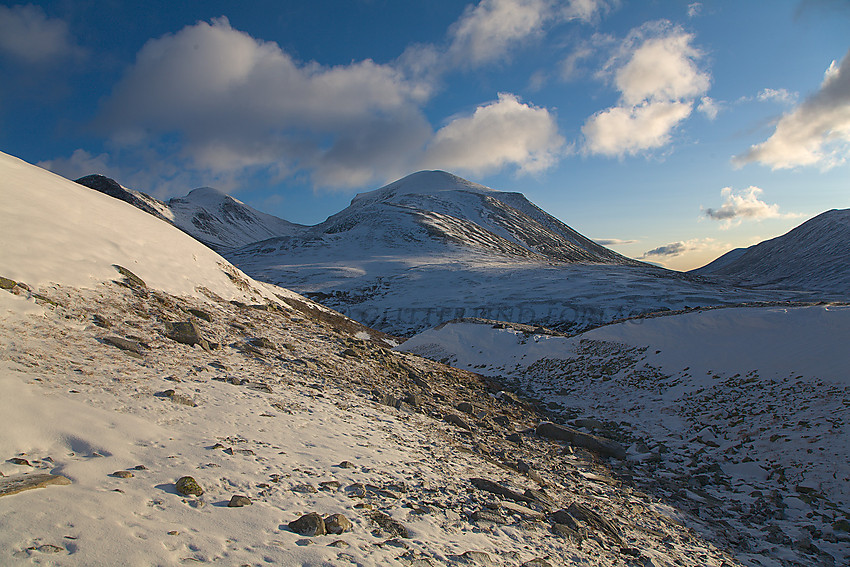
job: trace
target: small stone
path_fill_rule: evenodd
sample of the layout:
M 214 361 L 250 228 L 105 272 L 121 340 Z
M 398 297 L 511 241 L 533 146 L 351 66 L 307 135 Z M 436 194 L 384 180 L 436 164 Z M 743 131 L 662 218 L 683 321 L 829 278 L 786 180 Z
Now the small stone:
M 184 476 L 177 480 L 175 484 L 175 489 L 177 493 L 184 496 L 188 496 L 192 495 L 197 496 L 201 496 L 204 492 L 204 491 L 194 478 L 190 476 Z
M 523 563 L 521 567 L 552 567 L 548 561 L 543 558 L 535 558 Z
M 143 464 L 139 464 L 132 468 L 132 470 L 147 470 L 147 467 L 144 465 Z
M 327 545 L 329 546 L 339 548 L 349 548 L 350 544 L 347 542 L 343 540 L 337 540 Z
M 233 495 L 228 503 L 228 507 L 241 507 L 245 506 L 252 505 L 252 501 L 249 497 L 242 495 Z
M 309 539 L 300 539 L 296 541 L 296 545 L 301 546 L 305 546 L 314 545 L 312 544 L 316 543 Z
M 338 490 L 341 485 L 339 481 L 333 480 L 328 481 L 323 481 L 319 483 L 321 490 L 334 491 Z
M 15 287 L 15 285 L 18 283 L 13 280 L 0 276 L 0 289 L 9 290 Z
M 456 409 L 462 412 L 470 415 L 474 414 L 474 407 L 471 403 L 467 402 L 461 402 L 455 406 Z
M 301 535 L 313 537 L 313 536 L 324 535 L 327 533 L 324 521 L 320 515 L 316 513 L 309 513 L 289 523 L 288 526 L 290 530 Z
M 167 535 L 174 536 L 175 536 L 179 535 L 179 531 L 175 530 L 174 530 L 167 532 Z
M 509 523 L 508 519 L 501 514 L 497 512 L 485 509 L 475 511 L 471 516 L 471 520 L 478 521 L 490 522 L 503 525 Z
M 466 430 L 471 430 L 471 426 L 462 418 L 458 414 L 450 413 L 445 415 L 444 419 L 446 422 Z
M 326 530 L 330 534 L 338 535 L 352 530 L 352 524 L 343 514 L 332 514 L 324 519 Z
M 183 321 L 181 322 L 166 322 L 166 337 L 180 343 L 190 345 L 200 344 L 203 340 L 200 329 L 194 321 Z
M 382 512 L 379 511 L 375 511 L 370 513 L 368 517 L 376 524 L 380 527 L 382 531 L 392 536 L 401 537 L 406 539 L 410 537 L 406 528 L 399 522 Z
M 335 466 L 340 468 L 351 469 L 351 468 L 355 468 L 355 465 L 349 461 L 345 460 Z
M 28 460 L 21 458 L 17 457 L 14 457 L 10 459 L 9 458 L 9 462 L 16 465 L 27 466 L 33 466 Z
M 311 494 L 319 492 L 317 488 L 311 484 L 307 483 L 308 484 L 300 484 L 293 487 L 292 491 L 307 494 Z
M 463 553 L 460 557 L 463 562 L 479 565 L 492 565 L 492 560 L 489 554 L 485 552 L 479 551 L 475 551 L 471 550 Z
M 111 476 L 125 479 L 128 478 L 133 478 L 134 474 L 131 472 L 127 470 L 120 470 L 112 473 Z
M 507 435 L 506 435 L 505 439 L 509 441 L 517 444 L 522 445 L 523 441 L 522 436 L 518 433 L 514 432 Z

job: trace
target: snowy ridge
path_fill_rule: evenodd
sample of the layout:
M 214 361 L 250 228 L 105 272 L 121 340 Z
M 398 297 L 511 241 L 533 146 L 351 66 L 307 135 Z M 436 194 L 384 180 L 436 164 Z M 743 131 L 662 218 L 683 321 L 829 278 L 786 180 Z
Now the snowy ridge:
M 256 210 L 230 196 L 223 194 L 212 188 L 205 187 L 192 190 L 186 197 L 169 199 L 167 205 L 173 216 L 174 223 L 189 234 L 216 250 L 221 251 L 240 247 L 254 242 L 292 233 L 301 228 L 300 226 Z
M 825 298 L 847 298 L 850 294 L 850 209 L 826 211 L 783 235 L 766 241 L 746 249 L 737 259 L 711 267 L 713 263 L 698 270 L 699 274 L 716 276 L 724 281 L 753 288 L 768 289 L 773 288 L 817 292 Z

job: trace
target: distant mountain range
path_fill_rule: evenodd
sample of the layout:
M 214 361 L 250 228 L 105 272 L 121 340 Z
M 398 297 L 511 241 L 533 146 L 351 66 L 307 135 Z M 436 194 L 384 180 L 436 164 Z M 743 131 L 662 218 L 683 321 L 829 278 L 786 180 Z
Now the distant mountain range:
M 129 203 L 177 227 L 219 253 L 269 238 L 290 234 L 304 227 L 256 210 L 236 199 L 209 187 L 198 188 L 181 198 L 173 198 L 166 202 L 160 201 L 144 193 L 123 187 L 113 180 L 101 175 L 90 175 L 76 180 L 76 182 Z
M 785 246 L 756 263 L 753 249 L 734 251 L 692 274 L 671 271 L 625 257 L 588 239 L 526 199 L 521 193 L 497 191 L 442 171 L 421 171 L 376 190 L 356 195 L 349 206 L 316 226 L 297 225 L 255 210 L 233 198 L 208 188 L 195 189 L 187 197 L 161 201 L 92 176 L 78 181 L 122 199 L 164 219 L 213 248 L 251 276 L 302 293 L 368 325 L 396 335 L 409 335 L 451 319 L 476 317 L 547 326 L 573 332 L 645 312 L 767 301 L 850 298 L 846 224 L 843 233 L 830 225 L 841 222 L 840 215 L 827 218 L 815 229 L 791 234 Z M 781 262 L 784 253 L 794 261 Z

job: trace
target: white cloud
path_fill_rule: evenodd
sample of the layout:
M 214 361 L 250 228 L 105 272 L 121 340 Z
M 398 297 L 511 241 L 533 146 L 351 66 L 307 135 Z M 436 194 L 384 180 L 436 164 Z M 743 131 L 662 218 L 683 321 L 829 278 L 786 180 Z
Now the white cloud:
M 532 173 L 544 170 L 554 164 L 560 156 L 565 141 L 558 132 L 556 121 L 547 109 L 536 107 L 523 103 L 514 95 L 501 93 L 497 101 L 478 107 L 472 115 L 454 119 L 436 133 L 425 154 L 424 167 L 464 171 L 479 174 L 496 171 L 509 164 L 517 165 L 522 172 Z
M 500 59 L 505 56 L 510 46 L 540 32 L 544 24 L 551 16 L 550 6 L 548 0 L 483 0 L 477 5 L 468 7 L 465 13 L 450 29 L 451 45 L 449 52 L 454 60 L 460 60 L 470 65 L 478 65 Z
M 721 196 L 725 202 L 718 209 L 710 208 L 704 209 L 703 214 L 710 219 L 723 222 L 722 228 L 726 229 L 739 224 L 744 219 L 760 220 L 770 218 L 795 218 L 801 215 L 793 213 L 779 213 L 779 204 L 769 204 L 763 201 L 759 197 L 764 191 L 756 186 L 751 186 L 736 194 L 731 187 L 726 187 L 721 190 Z
M 796 103 L 798 96 L 796 93 L 792 93 L 783 88 L 778 89 L 766 88 L 757 94 L 757 100 L 762 101 L 775 101 L 783 103 Z
M 710 75 L 699 68 L 698 62 L 702 57 L 701 51 L 692 46 L 693 36 L 664 21 L 647 24 L 632 31 L 603 69 L 602 76 L 612 76 L 614 84 L 621 93 L 618 105 L 596 113 L 588 119 L 582 129 L 585 139 L 585 151 L 605 155 L 620 156 L 658 148 L 669 143 L 673 131 L 677 125 L 690 116 L 697 99 L 709 89 Z M 708 113 L 712 110 L 704 97 L 702 110 Z
M 84 51 L 73 41 L 67 23 L 60 19 L 48 18 L 41 7 L 29 4 L 8 7 L 0 5 L 0 51 L 24 63 L 39 64 L 62 61 L 83 57 Z
M 571 0 L 566 2 L 555 0 L 481 0 L 477 5 L 468 7 L 459 20 L 453 24 L 449 31 L 450 46 L 448 50 L 449 59 L 456 65 L 473 67 L 504 59 L 512 47 L 541 34 L 547 24 L 576 20 L 589 22 L 610 9 L 617 2 L 610 0 Z
M 687 14 L 689 18 L 693 18 L 699 16 L 702 11 L 702 4 L 699 2 L 692 2 L 688 6 Z
M 702 113 L 711 120 L 715 119 L 719 113 L 720 107 L 717 102 L 710 97 L 705 96 L 701 98 L 697 110 Z
M 591 153 L 612 156 L 621 156 L 625 154 L 636 154 L 645 150 L 662 147 L 669 142 L 672 129 L 691 114 L 693 104 L 680 102 L 654 102 L 632 107 L 614 107 L 599 112 L 588 119 L 582 128 L 582 132 L 586 139 L 585 150 Z
M 522 103 L 512 95 L 500 95 L 496 102 L 480 106 L 471 116 L 457 118 L 435 133 L 421 109 L 434 89 L 425 79 L 427 69 L 400 68 L 367 60 L 333 67 L 297 62 L 275 43 L 261 41 L 231 27 L 223 17 L 209 23 L 201 22 L 147 43 L 103 107 L 96 125 L 109 135 L 112 148 L 126 163 L 135 152 L 135 164 L 156 162 L 164 170 L 167 163 L 206 184 L 216 181 L 231 185 L 239 177 L 261 173 L 277 180 L 305 172 L 316 187 L 346 188 L 386 181 L 426 164 L 470 172 L 492 172 L 507 166 L 526 172 L 541 171 L 556 161 L 564 141 L 549 110 Z M 436 56 L 432 47 L 418 46 L 417 51 Z M 186 175 L 174 176 L 182 182 Z
M 391 161 L 387 152 L 400 161 L 410 146 L 399 142 L 408 139 L 424 142 L 431 130 L 418 108 L 428 91 L 392 67 L 367 60 L 344 66 L 328 67 L 313 63 L 299 64 L 275 43 L 263 42 L 232 28 L 225 18 L 188 26 L 175 34 L 148 41 L 104 107 L 98 123 L 121 148 L 143 148 L 161 143 L 163 138 L 176 135 L 186 165 L 215 175 L 254 168 L 273 168 L 280 176 L 296 169 L 309 169 L 320 166 L 340 172 L 356 160 L 363 160 L 349 180 L 341 173 L 316 177 L 333 181 L 340 186 L 357 186 L 363 181 L 363 168 Z M 372 146 L 374 153 L 364 152 L 361 142 L 390 139 L 396 143 L 391 149 Z
M 733 163 L 739 166 L 756 161 L 775 169 L 791 168 L 801 166 L 817 166 L 828 168 L 844 163 L 850 155 L 850 51 L 838 65 L 834 60 L 827 70 L 820 89 L 779 120 L 773 134 L 764 142 L 751 146 L 749 150 L 733 159 Z
M 700 52 L 691 45 L 692 35 L 675 28 L 671 30 L 664 30 L 664 35 L 644 39 L 642 32 L 627 41 L 627 45 L 632 42 L 639 41 L 639 45 L 633 49 L 629 46 L 629 60 L 615 71 L 615 82 L 622 95 L 622 99 L 625 104 L 634 105 L 646 100 L 661 101 L 692 99 L 707 91 L 710 83 L 710 77 L 696 66 L 696 60 L 701 56 Z
M 560 74 L 562 79 L 566 81 L 572 80 L 581 75 L 582 71 L 580 65 L 581 62 L 593 55 L 593 51 L 587 47 L 579 47 L 562 60 L 560 67 Z

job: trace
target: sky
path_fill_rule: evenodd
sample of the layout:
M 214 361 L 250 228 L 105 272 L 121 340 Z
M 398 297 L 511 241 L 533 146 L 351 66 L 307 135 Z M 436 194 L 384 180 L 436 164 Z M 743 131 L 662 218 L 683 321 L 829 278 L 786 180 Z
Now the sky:
M 201 186 L 213 186 L 260 210 L 301 224 L 316 224 L 347 206 L 352 197 L 422 169 L 442 169 L 499 190 L 517 191 L 585 235 L 625 255 L 679 270 L 697 268 L 731 249 L 778 236 L 825 210 L 850 207 L 850 0 L 692 1 L 656 0 L 342 0 L 222 2 L 59 0 L 24 4 L 0 2 L 0 150 L 72 179 L 96 172 L 165 200 Z

